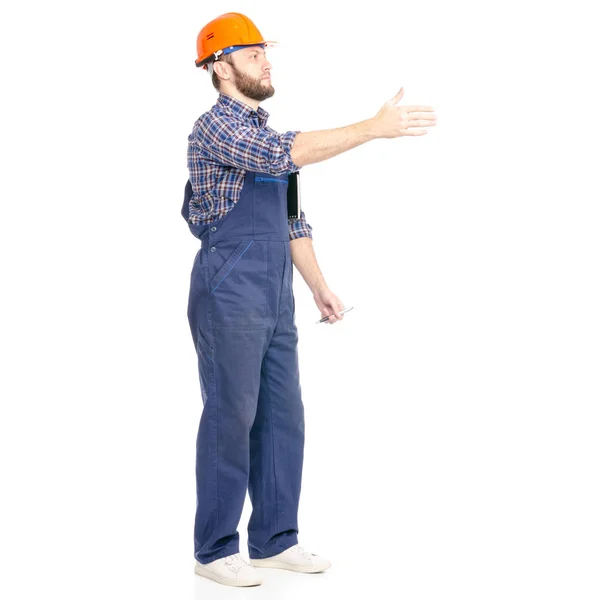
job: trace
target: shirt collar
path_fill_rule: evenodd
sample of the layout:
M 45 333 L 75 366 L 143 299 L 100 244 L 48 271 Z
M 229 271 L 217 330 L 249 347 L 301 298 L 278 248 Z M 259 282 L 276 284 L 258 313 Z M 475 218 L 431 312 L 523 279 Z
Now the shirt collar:
M 265 126 L 270 114 L 260 106 L 255 111 L 252 107 L 237 99 L 220 92 L 217 102 L 221 107 L 231 114 L 237 116 L 243 120 L 253 120 L 257 118 L 258 122 L 261 127 Z

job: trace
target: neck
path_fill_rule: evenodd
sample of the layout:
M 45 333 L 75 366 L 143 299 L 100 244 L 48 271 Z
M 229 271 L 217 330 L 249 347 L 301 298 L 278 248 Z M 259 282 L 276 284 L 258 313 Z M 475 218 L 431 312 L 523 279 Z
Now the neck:
M 249 98 L 241 93 L 236 89 L 223 89 L 221 92 L 236 99 L 244 103 L 252 108 L 256 111 L 260 103 L 259 101 Z

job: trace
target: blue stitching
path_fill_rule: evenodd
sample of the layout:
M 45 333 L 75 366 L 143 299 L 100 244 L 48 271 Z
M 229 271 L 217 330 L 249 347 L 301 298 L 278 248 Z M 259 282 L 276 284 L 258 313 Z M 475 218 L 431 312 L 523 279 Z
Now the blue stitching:
M 288 183 L 288 180 L 273 178 L 261 177 L 257 177 L 256 176 L 255 181 L 260 182 L 267 182 L 269 181 L 274 182 L 283 182 Z
M 227 272 L 223 277 L 216 287 L 212 290 L 211 295 L 213 295 L 216 290 L 227 277 L 233 268 L 252 244 L 254 240 L 251 240 L 248 245 L 243 251 L 233 264 L 232 264 L 230 268 Z

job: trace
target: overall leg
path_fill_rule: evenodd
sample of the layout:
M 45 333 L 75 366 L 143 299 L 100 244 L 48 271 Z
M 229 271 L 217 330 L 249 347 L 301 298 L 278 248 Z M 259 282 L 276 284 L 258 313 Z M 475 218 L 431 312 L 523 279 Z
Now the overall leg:
M 249 487 L 249 493 L 253 508 L 248 527 L 248 542 L 250 558 L 264 558 L 278 554 L 297 543 L 298 525 L 297 517 L 300 492 L 304 449 L 304 409 L 301 398 L 297 350 L 298 337 L 293 318 L 294 309 L 290 276 L 282 291 L 278 322 L 263 360 L 256 418 L 250 433 L 250 451 L 251 457 Z
M 237 528 L 243 508 L 249 476 L 249 433 L 255 418 L 260 384 L 262 358 L 266 345 L 268 333 L 265 327 L 221 327 L 212 320 L 218 304 L 223 298 L 216 299 L 211 293 L 210 279 L 206 264 L 206 257 L 200 252 L 193 267 L 188 313 L 189 321 L 197 352 L 203 404 L 196 444 L 196 478 L 197 500 L 194 530 L 194 554 L 199 563 L 205 564 L 239 551 L 239 536 Z M 224 284 L 221 288 L 226 294 L 227 290 Z
M 261 358 L 265 344 L 266 332 L 262 330 L 216 330 L 214 332 L 214 350 L 204 361 L 203 367 L 210 373 L 206 378 L 206 399 L 201 418 L 197 441 L 197 457 L 196 468 L 198 501 L 194 529 L 195 557 L 202 564 L 239 552 L 239 536 L 237 529 L 243 508 L 248 482 L 250 463 L 249 434 L 256 415 L 261 373 Z

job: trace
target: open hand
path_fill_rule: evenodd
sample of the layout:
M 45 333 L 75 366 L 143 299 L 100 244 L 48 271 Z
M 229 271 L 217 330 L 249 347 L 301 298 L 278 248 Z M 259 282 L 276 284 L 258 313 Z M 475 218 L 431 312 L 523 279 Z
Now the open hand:
M 403 96 L 404 92 L 403 86 L 398 94 L 384 104 L 384 105 L 372 120 L 375 134 L 379 138 L 394 138 L 402 136 L 418 136 L 426 134 L 427 130 L 422 128 L 436 125 L 436 116 L 432 107 L 420 105 L 410 106 L 398 105 Z

